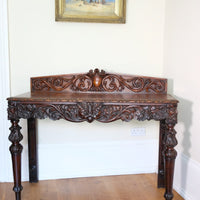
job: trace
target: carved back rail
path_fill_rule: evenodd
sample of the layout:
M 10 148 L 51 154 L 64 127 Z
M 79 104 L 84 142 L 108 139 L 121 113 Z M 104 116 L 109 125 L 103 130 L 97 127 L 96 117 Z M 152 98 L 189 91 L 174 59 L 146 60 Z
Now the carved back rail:
M 139 76 L 135 76 L 115 74 L 106 73 L 105 71 L 97 69 L 91 70 L 87 73 L 83 74 L 61 75 L 54 76 L 36 77 L 31 78 L 31 92 L 90 92 L 112 93 L 116 92 L 130 93 L 149 94 L 167 94 L 167 79 L 149 77 Z

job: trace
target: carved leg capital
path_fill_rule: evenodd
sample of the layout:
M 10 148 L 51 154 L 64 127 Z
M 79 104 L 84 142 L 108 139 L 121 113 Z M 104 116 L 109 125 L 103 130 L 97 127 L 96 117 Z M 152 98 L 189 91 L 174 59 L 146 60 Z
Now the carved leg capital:
M 12 156 L 13 170 L 14 181 L 14 185 L 13 189 L 16 195 L 16 200 L 21 200 L 21 192 L 23 188 L 21 185 L 21 155 L 23 148 L 20 142 L 23 138 L 23 136 L 20 131 L 21 129 L 22 128 L 18 125 L 19 121 L 19 120 L 12 119 L 11 122 L 12 124 L 10 128 L 11 134 L 10 132 L 9 139 L 12 143 L 13 144 L 9 147 Z

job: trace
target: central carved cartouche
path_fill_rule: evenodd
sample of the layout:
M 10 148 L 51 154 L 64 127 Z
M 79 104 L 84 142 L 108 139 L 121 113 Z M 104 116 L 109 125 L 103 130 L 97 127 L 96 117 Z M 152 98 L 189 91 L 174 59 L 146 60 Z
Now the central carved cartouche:
M 93 83 L 95 87 L 99 87 L 101 85 L 102 79 L 97 73 L 94 77 L 93 82 Z
M 102 82 L 102 76 L 105 76 L 105 71 L 103 70 L 100 71 L 100 70 L 96 68 L 94 71 L 92 70 L 89 71 L 88 75 L 92 78 L 94 87 L 98 88 L 101 84 Z

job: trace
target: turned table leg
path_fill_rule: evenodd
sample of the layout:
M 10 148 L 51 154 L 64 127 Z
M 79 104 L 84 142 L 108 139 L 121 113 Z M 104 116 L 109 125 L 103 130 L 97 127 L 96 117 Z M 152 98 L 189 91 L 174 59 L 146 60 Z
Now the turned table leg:
M 173 148 L 177 145 L 177 141 L 175 136 L 176 132 L 174 129 L 175 124 L 166 124 L 165 144 L 166 147 L 165 152 L 165 183 L 166 191 L 164 196 L 166 200 L 172 200 L 173 198 L 173 183 L 174 169 L 175 161 L 177 154 L 176 150 Z
M 9 139 L 12 143 L 11 147 L 10 145 L 10 150 L 12 157 L 13 168 L 14 184 L 13 190 L 14 190 L 16 196 L 16 200 L 21 200 L 21 192 L 23 188 L 21 184 L 21 155 L 23 147 L 22 146 L 20 143 L 20 142 L 23 138 L 23 137 L 20 131 L 21 127 L 18 125 L 19 121 L 20 120 L 15 119 L 11 119 L 12 126 L 10 128 L 11 134 L 10 132 Z
M 164 143 L 165 127 L 166 127 L 165 120 L 161 120 L 160 122 L 160 126 L 159 141 L 159 154 L 158 158 L 159 156 L 158 163 L 158 176 L 157 187 L 160 188 L 164 188 L 165 186 L 165 165 L 164 161 L 165 163 L 164 155 L 165 147 Z
M 29 162 L 29 182 L 38 182 L 38 174 L 37 157 L 37 146 L 36 129 L 36 119 L 32 118 L 31 118 L 27 120 L 28 124 L 28 144 Z

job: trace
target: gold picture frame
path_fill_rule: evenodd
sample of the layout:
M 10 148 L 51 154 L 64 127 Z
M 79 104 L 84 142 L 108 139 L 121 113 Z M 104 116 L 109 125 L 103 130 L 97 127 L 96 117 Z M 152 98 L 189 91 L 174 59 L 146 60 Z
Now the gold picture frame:
M 55 0 L 55 8 L 56 15 L 55 20 L 58 21 L 81 22 L 89 22 L 110 23 L 125 23 L 126 17 L 126 0 Z

